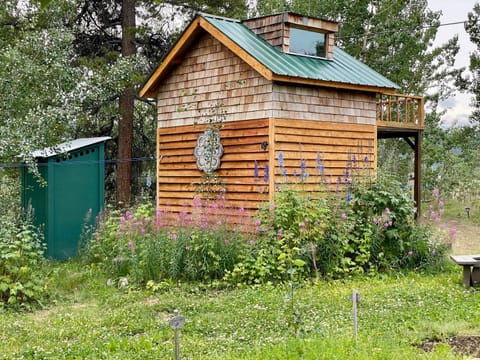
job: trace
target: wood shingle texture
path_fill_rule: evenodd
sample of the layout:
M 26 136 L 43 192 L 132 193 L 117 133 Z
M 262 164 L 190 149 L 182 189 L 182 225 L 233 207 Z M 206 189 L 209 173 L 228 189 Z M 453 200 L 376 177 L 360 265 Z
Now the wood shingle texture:
M 185 211 L 185 207 L 193 198 L 204 173 L 197 168 L 194 152 L 199 135 L 203 133 L 211 120 L 221 112 L 220 140 L 223 147 L 220 166 L 215 172 L 225 185 L 225 196 L 231 207 L 244 209 L 246 214 L 251 213 L 264 201 L 274 201 L 275 189 L 289 177 L 291 181 L 298 181 L 293 175 L 308 172 L 309 176 L 302 179 L 307 190 L 316 191 L 319 180 L 332 187 L 345 177 L 345 167 L 358 167 L 373 175 L 376 167 L 377 128 L 376 123 L 376 95 L 381 92 L 394 92 L 398 86 L 332 45 L 334 23 L 312 19 L 314 24 L 327 24 L 329 49 L 325 58 L 302 56 L 285 52 L 278 21 L 287 21 L 292 26 L 299 26 L 296 22 L 306 23 L 299 15 L 286 13 L 261 21 L 248 20 L 243 22 L 200 14 L 192 21 L 140 91 L 140 96 L 157 99 L 158 110 L 158 151 L 157 198 L 158 206 L 176 212 Z M 261 23 L 268 25 L 268 29 L 261 29 Z

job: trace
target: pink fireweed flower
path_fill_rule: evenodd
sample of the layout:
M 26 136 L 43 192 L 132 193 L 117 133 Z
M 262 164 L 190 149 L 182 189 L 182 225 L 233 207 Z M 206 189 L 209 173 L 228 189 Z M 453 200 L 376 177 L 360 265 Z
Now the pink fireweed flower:
M 440 192 L 438 187 L 435 187 L 433 191 L 433 195 L 436 199 L 437 197 L 438 199 Z
M 439 223 L 440 221 L 440 217 L 436 216 L 438 217 L 435 217 L 434 221 L 435 223 Z
M 130 240 L 127 244 L 128 248 L 129 247 L 133 252 L 135 248 L 135 243 L 131 241 Z
M 240 207 L 238 211 L 240 212 L 238 213 L 244 213 L 244 208 L 242 207 Z
M 300 228 L 305 228 L 306 226 L 304 222 L 300 222 L 299 225 Z
M 444 205 L 444 203 L 441 199 L 438 204 L 439 207 L 443 207 Z
M 457 233 L 457 229 L 455 228 L 451 228 L 450 231 L 450 236 L 452 236 L 452 237 L 456 235 Z
M 253 246 L 254 244 L 254 240 L 250 240 L 249 242 L 250 246 Z
M 392 220 L 391 220 L 390 221 L 389 220 L 387 224 L 389 225 L 387 226 L 392 226 L 393 224 Z
M 344 220 L 348 217 L 347 216 L 346 213 L 342 213 L 341 215 L 341 219 Z
M 261 225 L 261 221 L 258 219 L 256 219 L 254 223 L 255 228 L 256 227 L 259 227 Z
M 280 228 L 277 232 L 277 239 L 281 239 L 283 235 L 283 229 Z
M 186 245 L 188 246 L 185 246 L 185 250 L 188 251 L 190 250 L 190 246 Z
M 408 256 L 412 256 L 413 255 L 413 251 L 411 250 L 409 251 L 408 252 Z
M 385 209 L 385 213 L 387 216 L 391 215 L 391 212 L 389 208 L 387 208 Z
M 124 224 L 126 222 L 126 218 L 122 216 L 120 220 L 121 224 Z
M 194 205 L 196 206 L 200 206 L 202 205 L 202 201 L 200 197 L 198 196 L 194 196 Z
M 125 214 L 125 215 L 127 219 L 131 219 L 133 215 L 132 215 L 131 211 L 127 210 Z

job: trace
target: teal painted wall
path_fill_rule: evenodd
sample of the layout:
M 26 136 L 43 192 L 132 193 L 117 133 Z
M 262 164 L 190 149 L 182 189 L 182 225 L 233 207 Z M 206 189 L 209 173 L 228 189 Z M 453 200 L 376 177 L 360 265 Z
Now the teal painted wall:
M 43 227 L 46 246 L 46 257 L 55 260 L 64 260 L 77 256 L 82 232 L 86 217 L 90 215 L 88 224 L 93 224 L 98 214 L 103 210 L 104 200 L 104 143 L 99 143 L 69 152 L 66 156 L 62 155 L 54 156 L 39 162 L 39 170 L 46 182 L 44 187 L 26 168 L 22 170 L 22 203 L 25 209 L 30 203 L 34 212 L 34 224 Z

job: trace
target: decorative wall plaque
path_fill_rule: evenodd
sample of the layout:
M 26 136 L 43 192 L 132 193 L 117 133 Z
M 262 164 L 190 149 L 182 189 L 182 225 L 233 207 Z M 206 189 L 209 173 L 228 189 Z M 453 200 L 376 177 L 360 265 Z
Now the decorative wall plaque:
M 200 134 L 197 140 L 197 144 L 194 150 L 194 155 L 197 160 L 197 168 L 203 171 L 208 174 L 212 172 L 220 167 L 220 159 L 223 154 L 223 147 L 220 141 L 220 132 L 211 128 L 207 128 L 204 133 Z

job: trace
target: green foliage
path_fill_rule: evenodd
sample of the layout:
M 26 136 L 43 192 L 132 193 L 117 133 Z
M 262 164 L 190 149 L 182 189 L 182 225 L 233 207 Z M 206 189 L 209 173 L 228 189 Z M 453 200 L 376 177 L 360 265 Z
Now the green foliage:
M 346 202 L 341 193 L 331 196 L 326 193 L 323 198 L 314 198 L 310 195 L 298 190 L 298 185 L 285 186 L 278 192 L 275 204 L 263 208 L 256 223 L 257 238 L 251 241 L 247 252 L 240 256 L 240 261 L 225 278 L 228 282 L 240 284 L 253 284 L 308 279 L 313 275 L 338 278 L 367 272 L 386 271 L 402 269 L 425 269 L 443 266 L 445 259 L 446 247 L 442 238 L 447 234 L 439 234 L 430 223 L 419 224 L 414 220 L 415 210 L 412 198 L 393 177 L 379 176 L 376 182 L 362 184 L 357 182 L 349 188 Z
M 44 286 L 45 280 L 42 276 L 42 267 L 44 263 L 43 255 L 44 249 L 41 232 L 32 225 L 29 217 L 22 219 L 17 223 L 6 217 L 2 217 L 0 221 L 0 304 L 2 307 L 21 308 L 29 308 L 39 304 L 42 299 L 45 295 L 44 290 Z
M 244 244 L 242 232 L 229 228 L 216 202 L 212 203 L 195 197 L 194 213 L 188 215 L 186 211 L 179 220 L 179 226 L 173 226 L 169 221 L 170 214 L 155 210 L 150 204 L 141 205 L 133 211 L 120 212 L 113 211 L 100 223 L 96 232 L 83 251 L 82 258 L 85 263 L 100 263 L 114 283 L 122 286 L 128 283 L 134 286 L 144 286 L 151 281 L 155 283 L 170 279 L 191 281 L 200 280 L 209 281 L 222 278 L 228 270 L 232 269 L 242 251 Z
M 38 312 L 22 313 L 0 312 L 0 352 L 5 359 L 139 359 L 173 359 L 174 335 L 169 323 L 176 308 L 187 320 L 180 333 L 181 358 L 197 359 L 396 359 L 400 353 L 402 359 L 458 359 L 468 355 L 456 353 L 445 343 L 428 353 L 417 346 L 426 339 L 444 340 L 460 334 L 478 334 L 480 311 L 478 307 L 479 293 L 476 288 L 466 289 L 461 286 L 461 270 L 457 265 L 434 276 L 416 273 L 383 275 L 366 278 L 345 279 L 341 281 L 320 281 L 298 287 L 282 286 L 261 286 L 219 290 L 207 288 L 201 284 L 158 283 L 158 293 L 147 291 L 120 291 L 106 284 L 103 274 L 93 267 L 86 267 L 70 262 L 51 265 L 50 271 L 56 275 L 49 285 L 57 294 L 58 303 Z M 353 341 L 352 307 L 349 297 L 354 288 L 363 296 L 358 307 L 358 342 Z

